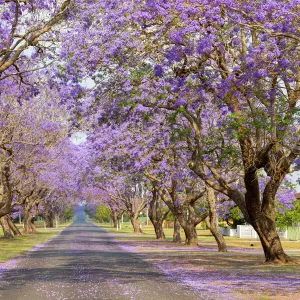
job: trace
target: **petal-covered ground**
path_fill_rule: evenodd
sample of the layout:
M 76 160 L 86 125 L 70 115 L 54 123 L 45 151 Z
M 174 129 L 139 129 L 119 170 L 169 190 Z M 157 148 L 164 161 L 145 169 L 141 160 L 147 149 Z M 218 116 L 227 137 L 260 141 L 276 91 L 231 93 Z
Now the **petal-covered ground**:
M 123 249 L 140 254 L 141 258 L 154 264 L 166 274 L 175 280 L 199 292 L 199 297 L 206 299 L 249 299 L 253 300 L 260 299 L 278 299 L 300 300 L 300 265 L 267 265 L 263 263 L 264 259 L 262 250 L 253 248 L 229 248 L 229 253 L 218 253 L 215 246 L 210 243 L 199 247 L 189 247 L 168 242 L 139 239 L 133 239 L 132 236 L 115 235 Z M 300 264 L 300 251 L 294 251 L 289 252 Z

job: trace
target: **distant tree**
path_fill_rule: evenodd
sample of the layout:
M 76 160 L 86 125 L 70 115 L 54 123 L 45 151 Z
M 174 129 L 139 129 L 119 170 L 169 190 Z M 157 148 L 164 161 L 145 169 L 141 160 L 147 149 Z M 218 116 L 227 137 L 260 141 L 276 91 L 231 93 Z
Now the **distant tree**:
M 95 216 L 96 219 L 101 222 L 105 222 L 105 223 L 110 221 L 110 216 L 111 212 L 109 208 L 109 207 L 106 206 L 102 204 L 100 204 L 97 208 Z
M 63 214 L 64 212 L 64 218 L 66 221 L 70 221 L 72 219 L 73 215 L 73 211 L 74 211 L 73 207 L 69 206 L 64 210 Z

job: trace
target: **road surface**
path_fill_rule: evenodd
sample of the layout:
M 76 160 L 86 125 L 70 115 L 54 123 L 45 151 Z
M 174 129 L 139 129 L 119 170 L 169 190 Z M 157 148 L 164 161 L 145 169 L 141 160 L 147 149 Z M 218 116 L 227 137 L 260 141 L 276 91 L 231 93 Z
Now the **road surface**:
M 49 242 L 45 246 L 34 251 L 28 252 L 16 262 L 15 268 L 5 271 L 0 277 L 0 299 L 11 300 L 36 300 L 49 299 L 66 300 L 85 299 L 89 300 L 96 299 L 123 300 L 134 299 L 153 300 L 200 299 L 199 292 L 193 291 L 177 282 L 171 277 L 166 276 L 163 272 L 144 260 L 137 254 L 122 250 L 112 236 L 99 227 L 85 221 L 85 214 L 79 211 L 73 224 L 62 231 L 59 235 Z

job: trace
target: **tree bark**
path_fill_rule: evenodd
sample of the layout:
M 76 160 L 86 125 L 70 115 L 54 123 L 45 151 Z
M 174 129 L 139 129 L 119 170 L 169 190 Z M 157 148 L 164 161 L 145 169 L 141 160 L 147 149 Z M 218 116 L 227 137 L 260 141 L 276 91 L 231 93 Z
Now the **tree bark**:
M 33 215 L 30 221 L 30 224 L 32 233 L 36 233 L 37 232 L 34 219 L 36 217 L 34 216 Z
M 187 222 L 186 221 L 186 225 L 185 223 L 183 227 L 181 222 L 181 225 L 184 231 L 186 239 L 185 242 L 186 245 L 191 246 L 198 246 L 198 239 L 196 229 L 193 223 Z
M 1 217 L 0 220 L 0 224 L 3 230 L 4 236 L 4 238 L 8 238 L 9 239 L 14 238 L 14 236 L 11 232 L 8 222 L 7 217 L 8 219 L 8 215 Z
M 31 234 L 37 232 L 36 229 L 36 227 L 34 223 L 34 215 L 30 212 L 26 212 L 25 210 L 24 219 L 24 226 L 23 233 L 26 234 Z
M 154 228 L 156 235 L 156 239 L 159 240 L 165 240 L 165 234 L 163 230 L 163 222 L 166 217 L 168 213 L 168 211 L 162 211 L 161 202 L 160 204 L 158 194 L 156 190 L 152 191 L 153 196 L 151 201 L 150 202 L 149 213 L 149 217 Z
M 4 151 L 0 154 L 4 156 L 3 158 L 5 158 L 2 162 L 0 166 L 1 169 L 0 174 L 0 218 L 10 213 L 11 209 L 12 197 L 13 199 L 11 184 L 10 178 L 11 176 L 10 164 L 11 164 L 12 151 L 13 150 L 9 149 Z
M 54 228 L 53 215 L 53 213 L 49 211 L 46 210 L 44 214 L 41 216 L 43 216 L 46 228 Z
M 198 245 L 198 239 L 196 229 L 196 227 L 199 222 L 196 218 L 195 214 L 194 205 L 189 203 L 187 211 L 186 210 L 182 208 L 178 208 L 174 211 L 179 222 L 184 231 L 185 235 L 185 245 L 191 246 L 195 246 Z
M 267 221 L 266 217 L 265 220 L 257 220 L 256 224 L 253 225 L 253 226 L 257 233 L 259 237 L 264 251 L 265 257 L 266 262 L 272 262 L 285 263 L 293 261 L 293 259 L 288 256 L 284 251 L 279 237 L 275 227 L 274 225 Z
M 152 222 L 152 221 L 151 219 L 152 224 L 153 224 L 156 236 L 156 239 L 159 240 L 164 240 L 166 239 L 165 234 L 163 230 L 163 221 L 159 220 Z
M 227 246 L 224 238 L 219 229 L 212 225 L 211 221 L 210 220 L 210 216 L 208 216 L 205 220 L 207 228 L 208 228 L 214 237 L 217 243 L 218 247 L 218 251 L 221 252 L 227 252 Z
M 250 223 L 256 231 L 260 239 L 264 251 L 266 262 L 276 262 L 285 263 L 293 261 L 284 251 L 276 229 L 275 214 L 275 197 L 279 186 L 285 175 L 285 173 L 274 175 L 266 185 L 263 193 L 262 200 L 261 198 L 259 185 L 257 177 L 257 170 L 250 166 L 247 170 L 244 177 L 246 189 L 245 199 L 250 221 Z
M 137 216 L 135 215 L 131 215 L 130 218 L 131 222 L 133 227 L 134 233 L 140 234 L 144 232 L 142 230 L 137 219 Z
M 17 227 L 13 222 L 14 221 L 12 221 L 10 216 L 7 217 L 8 224 L 11 230 L 14 234 L 14 235 L 18 236 L 22 235 L 18 228 Z
M 23 234 L 28 234 L 32 233 L 31 230 L 31 223 L 29 219 L 28 213 L 26 213 L 24 214 L 24 218 L 23 222 L 24 222 Z
M 216 200 L 215 193 L 213 189 L 207 185 L 206 186 L 207 200 L 209 208 L 209 216 L 204 220 L 206 220 L 206 224 L 209 229 L 214 237 L 217 243 L 219 252 L 227 252 L 227 248 L 225 240 L 219 229 L 218 224 L 218 217 L 216 209 Z
M 118 217 L 116 212 L 115 211 L 111 211 L 111 218 L 113 223 L 113 227 L 116 228 L 118 227 L 119 223 Z
M 181 237 L 180 234 L 180 224 L 177 218 L 175 216 L 174 223 L 174 229 L 173 238 L 173 242 L 178 243 L 182 243 Z

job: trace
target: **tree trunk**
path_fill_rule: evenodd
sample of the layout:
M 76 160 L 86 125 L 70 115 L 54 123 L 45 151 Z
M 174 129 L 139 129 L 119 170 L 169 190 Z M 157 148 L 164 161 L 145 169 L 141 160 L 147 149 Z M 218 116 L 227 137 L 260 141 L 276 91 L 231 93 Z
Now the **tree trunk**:
M 31 232 L 31 222 L 30 222 L 28 214 L 25 213 L 24 215 L 24 219 L 23 221 L 24 223 L 23 234 L 30 234 Z
M 116 228 L 118 227 L 118 222 L 117 213 L 114 211 L 112 211 L 111 214 L 111 219 L 113 223 L 113 227 Z
M 163 222 L 166 217 L 168 213 L 169 212 L 163 211 L 162 212 L 162 207 L 160 202 L 159 201 L 158 192 L 155 190 L 152 191 L 153 196 L 151 202 L 150 200 L 150 205 L 148 214 L 155 231 L 157 240 L 166 240 L 165 235 L 163 229 Z
M 35 218 L 33 215 L 30 221 L 30 224 L 32 233 L 36 233 L 37 232 L 36 227 L 34 222 L 34 218 Z
M 34 222 L 34 217 L 30 212 L 26 212 L 25 210 L 24 219 L 24 226 L 23 233 L 26 234 L 30 234 L 36 232 L 36 228 Z
M 276 228 L 275 220 L 274 223 L 270 216 L 265 216 L 263 217 L 257 217 L 255 222 L 251 224 L 256 231 L 259 237 L 264 251 L 265 257 L 266 262 L 271 262 L 286 263 L 294 260 L 288 256 L 284 251 L 279 237 Z
M 52 212 L 46 211 L 43 215 L 44 220 L 46 228 L 54 228 L 53 216 Z
M 0 175 L 0 218 L 5 216 L 10 213 L 13 196 L 10 177 L 11 177 L 11 172 L 10 167 L 12 160 L 12 154 L 11 149 L 7 149 L 9 150 L 5 150 L 0 154 L 3 155 L 2 159 Z
M 227 248 L 225 240 L 219 229 L 218 224 L 218 217 L 216 209 L 216 199 L 214 190 L 210 187 L 206 185 L 207 196 L 207 200 L 209 208 L 209 216 L 204 220 L 206 220 L 206 224 L 209 229 L 214 237 L 217 243 L 219 252 L 227 252 Z
M 54 224 L 53 219 L 51 216 L 45 220 L 46 229 L 47 228 L 54 228 Z
M 143 232 L 139 224 L 136 216 L 134 215 L 129 217 L 131 218 L 130 219 L 133 227 L 134 233 L 143 233 Z
M 159 240 L 164 240 L 166 239 L 165 234 L 163 230 L 163 221 L 159 220 L 152 222 L 152 221 L 151 219 L 152 224 L 153 224 L 156 236 L 156 239 Z
M 173 242 L 178 243 L 182 243 L 181 237 L 180 234 L 180 224 L 177 218 L 175 216 L 174 223 L 174 229 L 173 238 Z
M 279 237 L 277 233 L 275 219 L 275 196 L 281 181 L 279 180 L 275 181 L 273 178 L 267 183 L 263 193 L 262 202 L 261 199 L 259 184 L 257 178 L 257 171 L 250 169 L 245 175 L 245 183 L 247 190 L 245 195 L 245 199 L 250 221 L 250 223 L 256 231 L 260 239 L 264 251 L 266 262 L 276 262 L 285 263 L 293 261 L 284 251 Z
M 0 224 L 3 230 L 4 236 L 4 238 L 10 238 L 8 239 L 14 238 L 14 236 L 11 232 L 8 222 L 7 217 L 8 219 L 8 215 L 6 215 L 0 218 Z
M 189 204 L 187 212 L 186 211 L 182 209 L 178 209 L 173 212 L 175 212 L 179 222 L 184 231 L 185 235 L 185 245 L 192 246 L 197 246 L 198 244 L 198 239 L 196 229 L 196 222 L 195 213 L 193 205 Z
M 198 244 L 198 239 L 196 229 L 193 223 L 187 222 L 186 221 L 186 225 L 185 223 L 183 227 L 181 223 L 181 225 L 184 231 L 186 239 L 185 242 L 186 245 L 193 246 L 197 246 Z
M 13 222 L 10 217 L 9 215 L 7 219 L 8 223 L 8 224 L 11 230 L 14 234 L 14 235 L 18 236 L 22 235 L 18 228 L 17 227 Z
M 217 243 L 218 247 L 218 251 L 221 252 L 227 252 L 227 248 L 225 240 L 218 227 L 214 226 L 211 222 L 210 220 L 210 216 L 209 216 L 205 219 L 207 228 L 208 228 L 214 237 Z

